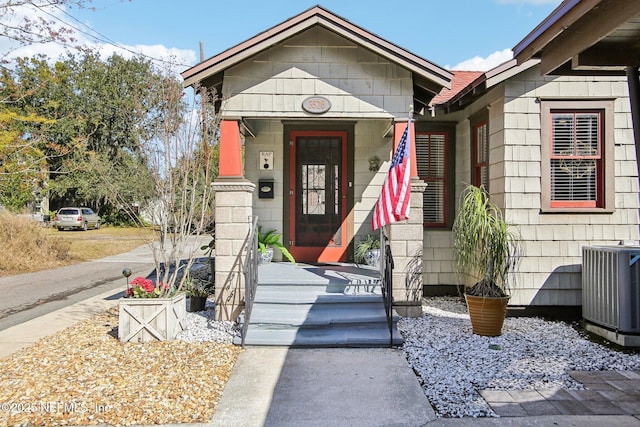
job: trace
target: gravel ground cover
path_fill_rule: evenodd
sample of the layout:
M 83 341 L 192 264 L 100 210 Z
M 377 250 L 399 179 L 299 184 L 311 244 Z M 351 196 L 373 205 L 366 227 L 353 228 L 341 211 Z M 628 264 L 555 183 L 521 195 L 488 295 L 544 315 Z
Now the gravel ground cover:
M 231 343 L 236 330 L 231 322 L 212 322 L 213 310 L 187 314 L 188 328 L 177 341 L 150 343 L 122 343 L 117 339 L 118 307 L 70 327 L 0 360 L 0 426 L 25 425 L 77 425 L 96 424 L 119 425 L 206 422 L 210 420 L 241 349 Z
M 483 337 L 473 334 L 465 304 L 458 298 L 438 298 L 426 298 L 423 304 L 424 316 L 419 318 L 406 318 L 400 320 L 398 327 L 405 340 L 403 350 L 411 366 L 416 373 L 424 391 L 439 417 L 490 417 L 496 415 L 479 394 L 480 390 L 521 390 L 554 388 L 579 389 L 583 387 L 568 375 L 568 371 L 629 370 L 640 370 L 640 354 L 616 351 L 591 341 L 570 324 L 545 320 L 538 318 L 506 318 L 501 337 Z

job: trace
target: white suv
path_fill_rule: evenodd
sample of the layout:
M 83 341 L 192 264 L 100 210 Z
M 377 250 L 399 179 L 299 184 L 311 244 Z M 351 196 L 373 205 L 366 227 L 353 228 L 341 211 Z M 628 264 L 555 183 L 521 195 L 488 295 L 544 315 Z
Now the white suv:
M 84 207 L 81 208 L 77 207 L 66 207 L 58 210 L 54 220 L 54 226 L 58 228 L 59 232 L 65 229 L 80 229 L 86 231 L 89 227 L 99 229 L 100 227 L 100 217 L 92 211 L 92 209 Z

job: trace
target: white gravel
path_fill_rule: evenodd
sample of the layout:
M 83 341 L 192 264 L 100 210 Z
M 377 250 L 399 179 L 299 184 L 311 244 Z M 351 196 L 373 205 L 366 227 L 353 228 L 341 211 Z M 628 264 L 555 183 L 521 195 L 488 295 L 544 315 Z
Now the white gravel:
M 214 342 L 228 344 L 233 343 L 234 336 L 239 335 L 239 330 L 235 322 L 227 321 L 216 321 L 213 302 L 207 301 L 205 311 L 195 312 L 187 312 L 186 319 L 187 328 L 179 334 L 177 338 L 187 342 Z
M 473 334 L 466 306 L 460 298 L 438 297 L 425 299 L 423 305 L 424 316 L 420 318 L 404 318 L 399 321 L 398 327 L 405 340 L 403 350 L 411 366 L 416 373 L 426 395 L 440 417 L 476 417 L 497 416 L 477 391 L 488 389 L 499 390 L 520 390 L 554 388 L 575 389 L 582 388 L 581 384 L 574 381 L 567 373 L 573 370 L 591 371 L 600 370 L 640 370 L 640 354 L 630 354 L 612 350 L 604 346 L 590 341 L 568 323 L 548 321 L 538 318 L 506 318 L 501 337 L 483 337 Z

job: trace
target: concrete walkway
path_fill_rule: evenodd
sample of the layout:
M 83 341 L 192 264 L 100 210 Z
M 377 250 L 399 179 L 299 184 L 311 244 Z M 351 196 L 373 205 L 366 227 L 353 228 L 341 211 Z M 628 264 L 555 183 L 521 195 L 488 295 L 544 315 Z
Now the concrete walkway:
M 421 389 L 401 350 L 385 349 L 299 349 L 256 347 L 245 350 L 240 356 L 212 420 L 213 426 L 378 426 L 420 426 L 436 419 L 435 413 Z
M 405 426 L 409 427 L 432 426 L 456 427 L 475 426 L 513 426 L 640 427 L 639 417 L 600 408 L 600 412 L 584 415 L 566 415 L 578 413 L 583 405 L 579 400 L 563 400 L 569 412 L 573 403 L 576 411 L 549 415 L 534 415 L 506 416 L 498 418 L 437 418 L 401 351 L 392 349 L 297 349 L 266 347 L 249 347 L 240 355 L 211 422 L 210 426 L 277 427 L 310 426 Z M 530 391 L 514 394 L 522 407 L 527 405 Z M 585 404 L 593 407 L 593 398 L 585 395 Z M 540 399 L 534 399 L 533 406 L 540 403 Z M 542 404 L 549 403 L 542 399 Z

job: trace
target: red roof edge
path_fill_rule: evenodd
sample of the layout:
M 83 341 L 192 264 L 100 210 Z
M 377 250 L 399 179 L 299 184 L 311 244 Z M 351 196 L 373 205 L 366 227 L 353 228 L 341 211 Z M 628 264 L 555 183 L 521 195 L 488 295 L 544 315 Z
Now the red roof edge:
M 438 95 L 433 98 L 430 105 L 438 105 L 446 103 L 462 92 L 468 87 L 474 84 L 476 80 L 485 74 L 483 71 L 456 71 L 452 71 L 453 77 L 451 84 L 451 89 L 443 88 Z

